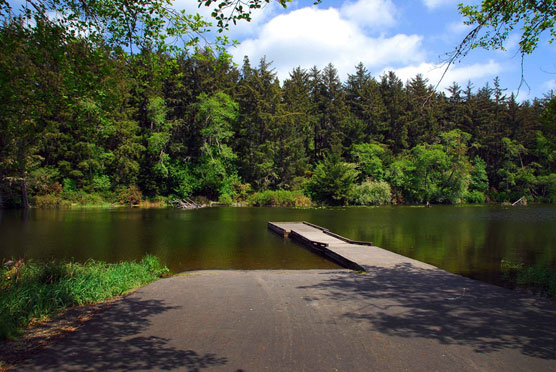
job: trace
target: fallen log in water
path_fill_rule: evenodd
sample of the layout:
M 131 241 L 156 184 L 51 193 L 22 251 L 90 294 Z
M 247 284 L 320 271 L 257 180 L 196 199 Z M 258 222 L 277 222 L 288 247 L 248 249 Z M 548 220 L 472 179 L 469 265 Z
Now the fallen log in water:
M 205 207 L 202 204 L 196 203 L 190 199 L 186 199 L 182 200 L 178 199 L 176 199 L 168 202 L 168 203 L 174 207 L 182 209 L 197 209 Z
M 513 203 L 512 202 L 512 206 L 515 206 L 519 204 L 520 205 L 527 205 L 527 200 L 524 195 L 523 197 L 522 195 L 522 197 Z

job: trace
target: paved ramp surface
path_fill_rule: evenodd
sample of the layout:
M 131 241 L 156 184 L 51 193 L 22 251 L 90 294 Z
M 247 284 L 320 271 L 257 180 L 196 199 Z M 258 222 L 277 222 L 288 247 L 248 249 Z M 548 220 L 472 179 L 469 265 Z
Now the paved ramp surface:
M 522 296 L 515 292 L 468 279 L 439 270 L 417 267 L 407 262 L 389 267 L 370 267 L 365 274 L 342 270 L 278 271 L 200 271 L 157 281 L 117 302 L 78 331 L 34 356 L 17 370 L 29 371 L 281 371 L 556 371 L 556 305 L 552 302 Z

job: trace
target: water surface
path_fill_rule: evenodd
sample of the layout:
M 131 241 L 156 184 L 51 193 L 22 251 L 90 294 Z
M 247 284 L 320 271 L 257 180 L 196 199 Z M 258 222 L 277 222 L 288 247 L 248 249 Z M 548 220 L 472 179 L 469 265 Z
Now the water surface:
M 266 229 L 266 221 L 309 221 L 353 239 L 371 241 L 381 247 L 434 265 L 452 272 L 496 283 L 500 275 L 500 261 L 504 259 L 531 265 L 546 266 L 556 268 L 556 207 L 543 205 L 525 207 L 475 206 L 435 206 L 431 208 L 399 206 L 368 208 L 289 209 L 285 208 L 212 208 L 190 211 L 167 209 L 156 210 L 124 209 L 102 210 L 31 210 L 27 216 L 21 211 L 0 211 L 0 258 L 22 257 L 39 259 L 60 258 L 82 261 L 90 258 L 112 262 L 141 258 L 146 253 L 156 254 L 175 272 L 197 269 L 282 269 L 337 268 L 337 266 L 295 244 L 282 239 Z

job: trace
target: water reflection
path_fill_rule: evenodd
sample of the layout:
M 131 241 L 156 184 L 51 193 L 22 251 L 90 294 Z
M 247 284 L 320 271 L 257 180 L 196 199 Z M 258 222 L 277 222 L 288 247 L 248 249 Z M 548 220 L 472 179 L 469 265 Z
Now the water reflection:
M 556 267 L 556 208 L 552 206 L 533 206 L 516 208 L 436 206 L 432 208 L 408 207 L 303 209 L 271 208 L 211 208 L 192 211 L 183 211 L 171 209 L 153 210 L 122 209 L 104 210 L 31 210 L 26 217 L 23 211 L 0 211 L 0 257 L 63 258 L 81 261 L 91 258 L 113 262 L 123 260 L 138 259 L 146 253 L 156 254 L 169 265 L 174 272 L 195 269 L 287 269 L 332 268 L 336 266 L 296 245 L 267 232 L 266 221 L 309 221 L 356 240 L 368 240 L 384 248 L 434 265 L 450 271 L 489 281 L 496 281 L 499 275 L 500 259 L 506 259 L 527 264 Z

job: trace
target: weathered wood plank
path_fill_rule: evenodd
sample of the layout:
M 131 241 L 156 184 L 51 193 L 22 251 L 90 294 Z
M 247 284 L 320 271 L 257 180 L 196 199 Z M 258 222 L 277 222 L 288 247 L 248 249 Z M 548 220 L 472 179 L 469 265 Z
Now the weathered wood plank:
M 400 264 L 405 264 L 409 263 L 416 267 L 427 269 L 435 269 L 434 266 L 406 257 L 385 250 L 375 246 L 370 242 L 356 241 L 336 234 L 323 227 L 306 222 L 268 222 L 268 228 L 272 231 L 282 236 L 296 241 L 304 245 L 314 252 L 325 257 L 342 266 L 353 270 L 362 271 L 366 271 L 372 267 L 393 267 Z

